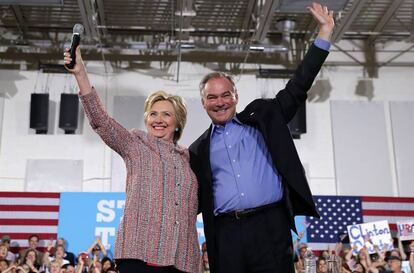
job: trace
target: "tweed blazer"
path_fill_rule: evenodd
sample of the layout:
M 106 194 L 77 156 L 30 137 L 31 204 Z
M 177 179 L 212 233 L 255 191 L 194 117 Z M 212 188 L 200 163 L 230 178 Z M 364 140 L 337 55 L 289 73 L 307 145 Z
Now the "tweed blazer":
M 173 266 L 184 272 L 200 272 L 200 263 L 201 259 L 196 228 L 198 183 L 194 174 L 190 169 L 188 149 L 152 136 L 143 131 L 136 129 L 129 131 L 123 127 L 108 115 L 101 104 L 95 89 L 91 92 L 80 97 L 86 114 L 93 129 L 101 137 L 103 141 L 123 158 L 127 169 L 126 198 L 123 218 L 119 226 L 116 239 L 115 254 L 115 259 L 138 259 L 146 262 L 163 266 Z

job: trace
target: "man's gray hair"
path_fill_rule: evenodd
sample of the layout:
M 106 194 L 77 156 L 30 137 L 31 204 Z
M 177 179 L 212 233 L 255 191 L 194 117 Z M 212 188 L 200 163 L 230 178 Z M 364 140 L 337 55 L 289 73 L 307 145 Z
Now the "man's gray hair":
M 203 96 L 203 93 L 205 86 L 210 79 L 215 78 L 224 78 L 228 80 L 231 84 L 233 88 L 234 93 L 237 93 L 237 89 L 236 89 L 234 77 L 230 74 L 223 72 L 212 72 L 204 76 L 199 85 L 199 87 L 200 95 Z

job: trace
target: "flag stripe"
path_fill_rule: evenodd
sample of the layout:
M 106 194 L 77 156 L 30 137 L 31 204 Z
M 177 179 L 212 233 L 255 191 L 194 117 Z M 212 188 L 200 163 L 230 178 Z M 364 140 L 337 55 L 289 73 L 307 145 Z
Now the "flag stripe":
M 42 240 L 39 241 L 38 246 L 39 247 L 47 247 L 48 244 L 51 239 L 54 243 L 56 239 L 57 239 L 55 235 L 54 237 L 50 237 L 46 239 Z M 17 245 L 21 247 L 29 247 L 29 243 L 28 243 L 27 239 L 25 240 L 14 240 L 12 244 Z
M 414 198 L 406 197 L 393 197 L 367 196 L 362 196 L 362 201 L 365 202 L 378 202 L 397 203 L 414 203 Z
M 57 226 L 27 226 L 13 225 L 10 225 L 6 226 L 0 226 L 0 233 L 6 234 L 11 233 L 36 233 L 34 234 L 43 233 L 57 233 Z
M 384 217 L 393 216 L 401 216 L 414 217 L 414 211 L 410 211 L 394 210 L 363 210 L 363 215 L 378 216 L 386 216 Z
M 35 205 L 33 204 L 40 205 L 47 205 L 58 206 L 59 204 L 59 198 L 37 198 L 39 197 L 33 198 L 24 198 L 18 197 L 20 198 L 0 198 L 0 205 Z
M 24 240 L 27 242 L 24 244 L 27 244 L 28 238 L 34 233 L 30 232 L 27 232 L 29 233 L 7 233 L 7 235 L 9 235 L 11 239 L 11 242 L 13 242 L 17 240 Z M 47 240 L 51 238 L 55 238 L 57 234 L 55 233 L 38 233 L 35 235 L 38 235 L 41 241 L 42 240 Z M 0 234 L 1 236 L 5 235 L 4 233 L 2 234 Z
M 46 206 L 30 205 L 0 205 L 0 211 L 53 211 L 58 212 L 59 210 L 59 206 L 50 206 L 44 205 Z
M 31 198 L 35 197 L 40 198 L 60 198 L 60 193 L 56 193 L 38 192 L 0 192 L 0 197 L 15 197 L 19 198 L 22 197 L 27 197 Z
M 382 210 L 401 210 L 405 211 L 414 210 L 414 203 L 410 204 L 411 203 L 394 203 L 376 202 L 364 202 L 362 203 L 362 207 L 363 209 Z
M 58 219 L 59 213 L 57 212 L 43 212 L 35 211 L 31 212 L 23 211 L 0 211 L 0 219 L 8 219 L 12 218 L 17 219 L 35 219 L 33 218 L 42 219 Z
M 58 220 L 56 219 L 0 219 L 0 225 L 33 225 L 37 226 L 50 225 L 58 225 Z
M 389 223 L 395 223 L 399 221 L 403 221 L 412 220 L 412 217 L 407 217 L 389 216 L 386 217 L 382 216 L 364 216 L 364 222 L 371 222 L 380 221 L 385 219 L 388 220 Z

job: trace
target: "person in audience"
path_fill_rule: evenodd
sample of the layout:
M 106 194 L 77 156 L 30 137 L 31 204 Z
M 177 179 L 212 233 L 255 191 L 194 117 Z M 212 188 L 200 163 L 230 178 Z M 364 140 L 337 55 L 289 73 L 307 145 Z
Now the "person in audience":
M 298 250 L 297 260 L 295 263 L 295 271 L 298 272 L 302 272 L 304 269 L 304 256 L 308 247 L 309 246 L 305 243 L 301 243 L 300 245 L 299 243 Z
M 38 252 L 34 249 L 29 248 L 29 249 L 26 250 L 21 263 L 18 265 L 21 267 L 25 270 L 28 268 L 30 273 L 39 273 L 39 269 L 41 265 L 41 263 L 38 263 Z
M 105 273 L 106 273 L 106 272 L 109 268 L 114 267 L 114 263 L 113 262 L 110 258 L 106 256 L 107 257 L 102 258 L 101 262 L 102 266 L 102 272 Z
M 201 261 L 196 226 L 196 221 L 198 206 L 197 194 L 198 186 L 197 180 L 189 165 L 189 154 L 187 149 L 177 144 L 182 134 L 186 121 L 187 112 L 185 104 L 181 97 L 168 94 L 162 91 L 155 92 L 146 99 L 144 106 L 144 120 L 147 132 L 136 129 L 129 131 L 108 115 L 101 103 L 95 89 L 92 85 L 87 74 L 81 55 L 80 47 L 76 47 L 76 65 L 68 71 L 73 73 L 80 89 L 80 98 L 87 116 L 92 127 L 105 143 L 120 155 L 124 160 L 127 169 L 126 196 L 124 214 L 118 229 L 115 248 L 115 260 L 120 273 L 139 272 L 199 272 L 201 268 Z M 72 61 L 68 48 L 64 53 L 64 62 L 67 66 Z
M 8 248 L 6 244 L 2 243 L 1 245 L 0 243 L 0 259 L 2 259 L 7 260 L 8 252 Z M 9 263 L 11 262 L 10 260 Z
M 64 249 L 64 253 L 63 258 L 69 261 L 70 264 L 75 265 L 75 255 L 71 252 L 69 252 L 65 249 L 67 249 L 67 244 L 66 240 L 62 237 L 60 239 L 59 237 L 56 241 L 55 248 L 58 245 L 62 245 Z
M 328 266 L 327 261 L 325 257 L 319 257 L 317 261 L 317 273 L 327 273 L 328 269 Z
M 16 273 L 32 273 L 33 271 L 32 272 L 29 266 L 30 265 L 24 264 L 22 264 L 16 267 Z
M 47 268 L 47 269 L 45 273 L 61 273 L 61 264 L 57 261 L 51 261 L 46 268 Z
M 119 272 L 116 268 L 112 267 L 108 269 L 107 272 L 108 273 L 119 273 Z
M 9 267 L 9 262 L 5 259 L 0 257 L 0 272 L 2 273 L 8 269 Z
M 89 257 L 93 260 L 98 260 L 98 261 L 107 256 L 107 252 L 105 246 L 102 244 L 101 239 L 98 235 L 95 240 L 89 248 L 87 249 L 87 253 L 91 253 L 91 257 Z
M 24 260 L 25 255 L 26 257 L 26 252 L 30 250 L 34 250 L 36 253 L 36 263 L 40 265 L 41 263 L 42 265 L 43 257 L 44 253 L 38 250 L 39 238 L 40 237 L 36 234 L 31 234 L 28 239 L 28 243 L 29 247 L 26 249 L 20 251 L 18 257 L 19 255 L 19 263 L 22 263 Z
M 9 235 L 3 235 L 1 241 L 2 245 L 5 245 L 7 249 L 7 253 L 5 259 L 9 261 L 9 263 L 14 263 L 16 260 L 16 255 L 11 251 L 10 250 L 10 245 L 11 239 Z
M 413 239 L 410 243 L 409 247 L 410 253 L 409 258 L 409 262 L 411 273 L 414 273 L 414 241 Z
M 57 245 L 55 248 L 54 255 L 50 257 L 50 253 L 52 249 L 52 241 L 49 242 L 47 249 L 44 256 L 43 264 L 47 266 L 52 262 L 57 262 L 59 265 L 61 267 L 66 264 L 70 264 L 69 260 L 64 259 L 64 252 L 65 254 L 64 246 L 62 245 Z
M 210 273 L 209 265 L 208 261 L 208 257 L 207 248 L 206 242 L 205 241 L 202 245 L 202 263 L 203 273 Z
M 62 273 L 75 273 L 75 268 L 73 264 L 69 263 L 70 264 L 66 264 L 62 266 Z
M 366 273 L 366 270 L 364 266 L 359 262 L 357 262 L 354 268 L 353 273 Z
M 89 262 L 89 258 L 86 252 L 84 253 L 80 253 L 78 256 L 76 268 L 76 273 L 86 273 L 88 272 Z
M 102 263 L 98 260 L 93 260 L 89 268 L 88 273 L 102 273 Z

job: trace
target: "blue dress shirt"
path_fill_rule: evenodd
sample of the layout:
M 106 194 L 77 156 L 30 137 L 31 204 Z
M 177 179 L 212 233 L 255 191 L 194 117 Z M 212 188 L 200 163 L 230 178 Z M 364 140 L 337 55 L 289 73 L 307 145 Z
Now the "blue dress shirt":
M 237 210 L 251 208 L 275 202 L 281 199 L 283 194 L 279 175 L 272 162 L 271 156 L 261 133 L 253 127 L 240 123 L 236 117 L 223 126 L 219 125 L 214 125 L 212 131 L 210 149 L 210 158 L 212 174 L 214 203 L 214 212 L 216 215 L 220 213 Z
M 283 191 L 281 181 L 281 177 L 275 167 L 262 134 L 256 128 L 241 123 L 235 115 L 232 120 L 228 121 L 224 126 L 220 125 L 213 125 L 210 142 L 210 160 L 212 175 L 214 206 L 214 214 L 257 207 L 279 201 L 283 196 Z M 329 50 L 330 42 L 320 39 L 316 39 L 314 45 L 325 50 Z

